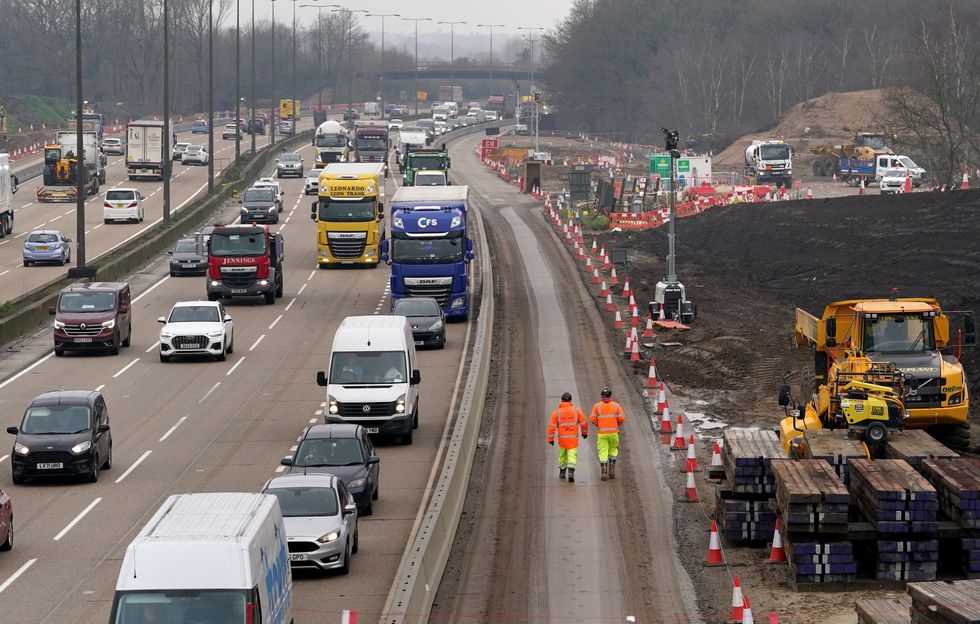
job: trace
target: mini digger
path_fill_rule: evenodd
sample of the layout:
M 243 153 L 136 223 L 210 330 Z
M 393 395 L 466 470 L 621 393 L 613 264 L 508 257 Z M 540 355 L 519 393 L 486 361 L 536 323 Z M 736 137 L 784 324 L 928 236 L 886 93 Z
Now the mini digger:
M 905 394 L 905 376 L 893 363 L 873 361 L 857 350 L 849 351 L 833 370 L 826 383 L 820 384 L 809 400 L 802 404 L 793 398 L 788 381 L 793 374 L 785 375 L 779 394 L 779 405 L 785 408 L 786 416 L 780 423 L 780 441 L 789 457 L 803 457 L 804 431 L 818 429 L 848 429 L 848 434 L 862 439 L 870 457 L 880 454 L 889 431 L 904 429 L 909 414 L 902 399 Z

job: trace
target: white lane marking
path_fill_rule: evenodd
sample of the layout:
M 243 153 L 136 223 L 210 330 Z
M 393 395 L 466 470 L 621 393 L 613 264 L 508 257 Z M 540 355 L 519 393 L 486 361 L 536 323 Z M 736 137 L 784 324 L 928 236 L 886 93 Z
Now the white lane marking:
M 94 500 L 53 538 L 54 541 L 59 541 L 91 511 L 95 506 L 101 502 L 102 498 L 100 497 Z M 128 472 L 123 475 L 124 477 Z M 120 478 L 117 482 L 122 479 Z
M 2 593 L 25 572 L 38 560 L 36 559 L 31 559 L 26 562 L 0 585 L 0 593 Z
M 323 415 L 324 411 L 321 409 L 314 411 L 314 414 L 318 416 Z
M 306 289 L 307 285 L 308 284 L 303 284 L 299 290 L 297 291 L 297 295 L 300 295 Z
M 289 311 L 289 310 L 296 301 L 296 298 L 293 298 L 285 308 L 285 311 Z
M 138 357 L 132 360 L 131 362 L 121 369 L 115 374 L 114 373 L 113 378 L 117 378 L 123 374 L 131 367 L 137 362 L 141 359 Z
M 158 348 L 161 342 L 157 341 L 150 346 L 150 347 L 146 349 L 145 353 L 148 353 Z
M 59 215 L 46 222 L 49 224 L 54 222 L 55 221 L 60 219 L 64 215 Z
M 4 275 L 10 272 L 9 268 L 8 270 L 6 270 L 1 273 L 0 272 L 0 276 Z
M 0 241 L 0 245 L 2 245 L 6 244 L 10 242 L 9 240 L 5 240 L 1 242 Z
M 181 424 L 187 420 L 187 416 L 183 416 L 162 436 L 159 438 L 158 442 L 164 442 Z
M 162 277 L 159 281 L 152 285 L 146 290 L 132 300 L 134 303 L 138 301 L 170 278 L 169 275 Z
M 15 238 L 19 238 L 25 236 L 30 232 L 28 231 L 26 231 L 20 234 L 16 235 L 15 234 Z
M 68 210 L 70 211 L 65 212 L 63 216 L 67 216 L 75 212 L 75 209 Z
M 94 389 L 96 392 L 100 392 L 105 386 L 105 384 L 101 384 L 103 385 L 100 385 Z
M 281 473 L 285 471 L 287 467 L 283 465 L 279 465 L 275 470 L 276 473 Z
M 199 405 L 206 401 L 209 397 L 221 384 L 221 382 L 216 382 L 206 394 L 200 399 L 198 403 Z
M 318 419 L 316 418 L 312 418 L 308 420 L 309 424 L 316 424 L 318 421 Z
M 290 448 L 290 452 L 295 452 L 299 446 L 295 445 Z
M 226 376 L 230 376 L 245 360 L 247 356 L 242 356 L 226 374 Z
M 93 228 L 91 229 L 98 229 L 104 225 L 106 224 L 104 223 L 100 223 L 102 224 L 99 224 Z
M 152 452 L 152 450 L 147 450 L 121 475 L 113 482 L 117 484 L 121 482 L 129 476 Z
M 283 315 L 281 314 L 276 317 L 276 318 L 270 325 L 268 329 L 270 330 L 274 328 L 277 323 L 281 320 Z
M 307 281 L 313 280 L 312 279 L 316 273 L 316 272 L 315 268 L 310 274 L 307 279 Z
M 259 337 L 253 344 L 250 348 L 249 351 L 253 351 L 265 337 L 265 333 L 259 336 Z
M 2 389 L 26 374 L 55 355 L 53 350 L 34 363 L 0 384 L 0 389 Z
M 1 457 L 0 458 L 0 462 L 2 462 L 9 458 L 9 453 L 8 455 L 4 455 Z

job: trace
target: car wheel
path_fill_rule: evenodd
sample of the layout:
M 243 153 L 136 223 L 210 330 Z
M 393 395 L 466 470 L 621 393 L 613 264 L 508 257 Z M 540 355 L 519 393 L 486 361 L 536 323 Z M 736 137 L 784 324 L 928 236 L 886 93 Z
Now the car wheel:
M 107 459 L 103 463 L 102 468 L 107 470 L 112 468 L 112 445 L 110 441 L 108 456 Z
M 112 220 L 108 219 L 104 219 L 104 224 L 106 224 L 107 225 L 112 223 Z
M 56 357 L 63 357 L 65 352 L 64 349 L 60 349 L 56 348 L 54 351 Z
M 100 460 L 98 456 L 96 455 L 92 468 L 88 475 L 86 480 L 91 483 L 95 483 L 98 482 L 99 474 L 99 468 Z
M 411 445 L 413 441 L 413 430 L 411 429 L 406 433 L 400 436 L 400 443 L 403 445 Z
M 271 305 L 275 303 L 275 294 L 272 290 L 268 292 L 264 293 L 264 299 L 266 304 Z
M 166 363 L 170 361 L 170 356 L 165 355 L 161 352 L 159 355 L 160 360 L 162 363 Z
M 176 275 L 174 271 L 170 271 L 169 276 L 172 277 L 176 277 Z
M 0 546 L 0 551 L 8 551 L 12 550 L 14 537 L 14 519 L 12 513 L 8 525 L 8 533 L 6 539 Z
M 130 347 L 131 343 L 131 325 L 132 324 L 128 325 L 128 330 L 127 337 L 126 339 L 122 341 L 121 345 L 124 347 Z
M 352 547 L 349 539 L 345 547 L 344 560 L 343 566 L 339 570 L 340 575 L 348 575 L 350 571 L 350 562 L 352 551 Z
M 356 554 L 358 552 L 359 548 L 359 532 L 355 532 L 354 541 L 352 549 L 352 554 Z
M 110 348 L 109 351 L 111 355 L 119 355 L 119 350 L 120 340 L 118 332 L 114 336 L 113 344 Z
M 13 484 L 20 485 L 25 483 L 25 478 L 20 476 L 17 476 L 12 473 L 11 474 L 11 479 Z
M 25 259 L 23 262 L 23 266 L 26 267 L 32 266 L 31 265 L 31 261 L 29 261 Z
M 233 354 L 234 350 L 234 342 L 233 333 L 227 349 L 227 354 Z
M 363 516 L 373 516 L 373 496 L 369 501 L 363 512 L 360 514 Z M 356 545 L 356 538 L 355 543 Z
M 64 256 L 63 256 L 59 259 L 58 264 L 60 266 L 64 266 L 66 260 Z
M 277 282 L 275 295 L 277 298 L 281 298 L 283 296 L 283 292 L 284 288 L 282 278 L 280 278 Z
M 217 361 L 222 362 L 226 361 L 227 358 L 226 353 L 227 355 L 227 350 L 226 345 L 223 344 L 222 350 L 220 354 L 216 357 Z
M 419 425 L 418 408 L 419 410 L 418 403 L 419 402 L 417 402 L 415 411 L 412 418 L 412 429 L 418 429 Z

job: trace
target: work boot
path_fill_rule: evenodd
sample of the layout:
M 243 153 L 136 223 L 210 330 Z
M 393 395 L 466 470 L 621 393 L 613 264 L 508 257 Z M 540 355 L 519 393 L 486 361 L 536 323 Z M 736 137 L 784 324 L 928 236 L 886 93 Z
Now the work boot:
M 559 470 L 559 478 L 561 479 L 565 479 L 566 477 L 566 468 L 564 467 L 560 467 Z
M 575 470 L 574 468 L 569 468 L 568 471 L 568 482 L 572 484 L 575 480 L 574 476 Z
M 616 464 L 615 460 L 611 460 L 609 464 L 609 466 L 608 475 L 609 479 L 615 479 L 615 468 Z
M 601 463 L 601 481 L 607 481 L 609 478 L 609 469 L 607 463 Z

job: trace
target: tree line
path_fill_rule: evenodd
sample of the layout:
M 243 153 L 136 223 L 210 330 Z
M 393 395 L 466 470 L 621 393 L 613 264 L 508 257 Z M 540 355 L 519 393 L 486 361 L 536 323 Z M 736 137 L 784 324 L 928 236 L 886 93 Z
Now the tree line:
M 977 159 L 976 123 L 980 112 L 980 4 L 969 0 L 897 0 L 855 3 L 832 0 L 576 0 L 567 16 L 545 35 L 542 47 L 547 68 L 542 79 L 563 124 L 619 140 L 661 143 L 660 126 L 677 128 L 687 143 L 717 151 L 742 134 L 771 127 L 789 107 L 827 92 L 885 88 L 887 105 L 881 116 L 881 126 L 896 135 L 900 143 L 920 149 L 940 183 L 958 179 L 959 166 Z

